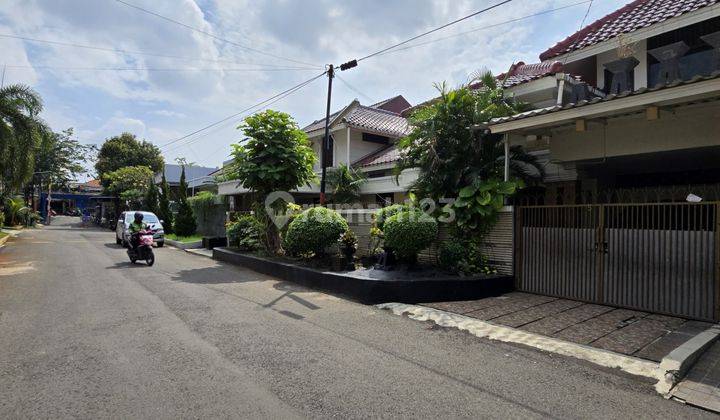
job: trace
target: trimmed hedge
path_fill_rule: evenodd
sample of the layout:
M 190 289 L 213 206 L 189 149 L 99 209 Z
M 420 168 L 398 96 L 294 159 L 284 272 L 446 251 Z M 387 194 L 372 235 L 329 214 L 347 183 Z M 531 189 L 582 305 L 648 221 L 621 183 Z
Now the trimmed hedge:
M 315 207 L 307 210 L 296 217 L 290 224 L 285 234 L 284 243 L 285 250 L 292 255 L 306 255 L 312 253 L 316 255 L 323 255 L 328 247 L 335 245 L 342 234 L 348 230 L 348 225 L 345 219 L 339 214 L 333 210 L 322 207 Z
M 229 245 L 245 251 L 254 251 L 260 249 L 261 245 L 261 241 L 260 238 L 263 231 L 263 225 L 254 216 L 248 215 L 244 215 L 237 220 L 226 225 L 226 232 Z
M 382 208 L 378 209 L 374 214 L 375 227 L 376 227 L 382 231 L 386 220 L 394 215 L 404 211 L 408 211 L 409 209 L 406 205 L 402 204 L 395 204 Z
M 437 236 L 438 232 L 438 225 L 435 219 L 419 210 L 413 210 L 411 211 L 402 211 L 386 219 L 384 225 L 384 245 L 392 250 L 400 258 L 413 262 L 420 251 L 430 246 Z

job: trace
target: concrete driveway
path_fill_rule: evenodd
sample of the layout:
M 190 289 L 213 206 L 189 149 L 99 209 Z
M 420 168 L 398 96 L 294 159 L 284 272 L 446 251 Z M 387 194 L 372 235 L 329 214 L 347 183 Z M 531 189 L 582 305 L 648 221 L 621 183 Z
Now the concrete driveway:
M 537 418 L 710 418 L 706 412 L 662 399 L 647 381 L 575 360 L 518 346 L 486 341 L 455 330 L 440 329 L 321 293 L 306 290 L 258 274 L 170 248 L 156 249 L 156 266 L 130 265 L 124 250 L 114 244 L 113 231 L 75 228 L 76 219 L 57 218 L 52 227 L 26 231 L 0 252 L 0 418 L 39 417 L 67 418 L 290 417 Z

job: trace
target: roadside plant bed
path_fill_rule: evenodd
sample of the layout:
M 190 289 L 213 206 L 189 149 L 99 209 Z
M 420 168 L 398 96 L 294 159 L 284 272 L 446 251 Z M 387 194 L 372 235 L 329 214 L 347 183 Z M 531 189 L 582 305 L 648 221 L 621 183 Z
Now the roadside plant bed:
M 495 275 L 459 276 L 417 266 L 409 271 L 401 269 L 390 271 L 363 268 L 352 271 L 339 271 L 335 272 L 311 267 L 312 264 L 286 257 L 274 257 L 240 251 L 225 247 L 213 249 L 213 259 L 242 266 L 264 274 L 312 288 L 337 294 L 365 304 L 388 302 L 414 303 L 436 301 L 467 300 L 500 295 L 513 289 L 513 276 Z
M 180 237 L 174 234 L 166 234 L 165 239 L 165 243 L 174 247 L 182 249 L 193 249 L 202 248 L 202 237 L 198 235 L 194 235 L 185 237 L 180 236 Z

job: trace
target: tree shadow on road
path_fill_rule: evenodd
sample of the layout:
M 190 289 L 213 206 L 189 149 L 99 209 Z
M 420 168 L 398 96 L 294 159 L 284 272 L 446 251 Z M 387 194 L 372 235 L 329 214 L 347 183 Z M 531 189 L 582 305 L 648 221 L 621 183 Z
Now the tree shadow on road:
M 129 261 L 121 261 L 123 262 L 118 262 L 111 266 L 106 267 L 106 269 L 116 269 L 137 268 L 148 268 L 147 264 L 143 262 L 133 263 Z

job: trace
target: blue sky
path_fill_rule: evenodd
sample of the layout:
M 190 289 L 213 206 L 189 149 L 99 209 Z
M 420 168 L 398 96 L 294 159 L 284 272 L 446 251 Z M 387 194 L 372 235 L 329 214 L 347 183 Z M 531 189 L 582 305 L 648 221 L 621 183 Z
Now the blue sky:
M 179 57 L 175 58 L 104 51 L 25 41 L 0 36 L 1 65 L 6 65 L 5 83 L 25 83 L 34 87 L 45 99 L 44 119 L 56 130 L 73 127 L 80 142 L 100 144 L 106 138 L 127 130 L 160 146 L 270 97 L 321 72 L 294 61 L 322 66 L 327 63 L 341 64 L 498 2 L 494 0 L 344 0 L 267 0 L 130 0 L 126 1 L 213 34 L 233 43 L 224 42 L 144 13 L 113 0 L 0 0 L 0 34 Z M 333 110 L 357 98 L 364 104 L 402 94 L 413 104 L 434 97 L 433 83 L 446 81 L 452 86 L 466 81 L 469 74 L 486 67 L 499 74 L 516 61 L 537 62 L 539 53 L 577 30 L 589 4 L 581 0 L 518 0 L 414 42 L 419 43 L 444 38 L 432 43 L 368 59 L 353 70 L 341 73 L 334 85 Z M 219 166 L 229 153 L 231 144 L 242 137 L 236 128 L 242 117 L 238 117 L 205 132 L 162 148 L 168 163 L 179 156 L 206 166 Z M 322 78 L 270 107 L 292 114 L 301 126 L 324 115 L 326 79 Z M 587 22 L 589 23 L 624 5 L 628 0 L 594 0 Z M 489 26 L 566 5 L 562 10 L 485 29 Z M 242 47 L 264 51 L 265 56 Z

